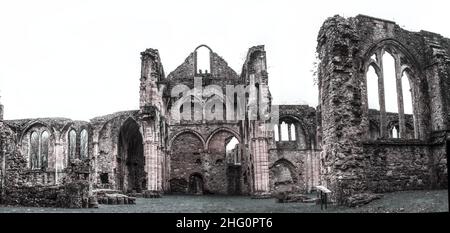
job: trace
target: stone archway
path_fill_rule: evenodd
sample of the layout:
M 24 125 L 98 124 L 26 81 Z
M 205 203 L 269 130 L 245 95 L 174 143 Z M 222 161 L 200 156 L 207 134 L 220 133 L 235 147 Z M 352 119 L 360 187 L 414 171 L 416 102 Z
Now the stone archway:
M 118 146 L 117 169 L 118 188 L 125 192 L 141 192 L 146 189 L 146 177 L 144 169 L 145 163 L 143 148 L 143 139 L 139 129 L 139 125 L 133 119 L 129 118 L 123 124 L 120 129 L 119 134 Z
M 208 154 L 207 159 L 210 164 L 205 175 L 205 179 L 208 191 L 215 194 L 230 195 L 240 195 L 242 192 L 242 171 L 241 166 L 240 139 L 239 135 L 230 129 L 224 128 L 219 128 L 211 133 L 206 142 Z
M 296 167 L 289 161 L 283 158 L 278 160 L 270 167 L 270 172 L 271 180 L 273 187 L 274 190 L 279 191 L 292 191 L 298 187 L 298 182 L 299 178 L 296 173 Z
M 202 177 L 202 191 L 203 189 L 203 184 L 205 184 L 205 180 L 203 178 L 203 167 L 205 162 L 202 156 L 204 148 L 204 141 L 201 135 L 197 132 L 189 130 L 185 130 L 175 135 L 172 139 L 170 143 L 170 192 L 175 193 L 186 194 L 191 193 L 191 182 L 198 182 L 198 177 Z M 191 174 L 198 174 L 199 176 L 193 178 Z

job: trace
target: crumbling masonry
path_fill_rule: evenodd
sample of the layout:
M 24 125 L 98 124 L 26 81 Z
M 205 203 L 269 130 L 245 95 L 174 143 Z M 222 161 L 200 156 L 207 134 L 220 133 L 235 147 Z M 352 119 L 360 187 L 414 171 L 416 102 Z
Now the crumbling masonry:
M 318 133 L 322 143 L 322 182 L 333 191 L 333 200 L 344 204 L 349 196 L 363 192 L 385 192 L 412 189 L 447 188 L 447 156 L 449 152 L 450 136 L 449 132 L 450 86 L 450 40 L 438 34 L 423 31 L 417 32 L 406 31 L 393 22 L 360 15 L 353 18 L 333 17 L 326 20 L 319 33 L 317 51 L 320 59 L 319 70 L 319 105 L 318 109 L 319 123 Z M 396 101 L 391 99 L 385 99 L 385 82 L 383 67 L 383 55 L 388 53 L 395 59 L 395 80 L 397 92 L 398 113 L 387 113 L 385 108 L 387 101 Z M 379 111 L 368 110 L 367 73 L 369 67 L 373 67 L 378 77 Z M 412 117 L 404 114 L 404 97 L 408 94 L 408 90 L 402 90 L 402 73 L 407 73 L 406 81 L 410 82 L 413 108 Z M 391 138 L 389 133 L 394 125 L 399 132 L 399 138 Z
M 392 22 L 365 16 L 347 18 L 336 16 L 326 20 L 319 33 L 317 51 L 319 55 L 319 105 L 317 109 L 304 105 L 272 105 L 264 46 L 256 46 L 249 49 L 240 75 L 227 65 L 226 61 L 206 45 L 198 46 L 180 66 L 166 76 L 157 49 L 148 49 L 141 53 L 140 97 L 138 110 L 121 112 L 94 118 L 88 122 L 59 118 L 3 120 L 3 106 L 0 105 L 0 199 L 2 204 L 37 206 L 87 207 L 94 202 L 96 195 L 116 192 L 133 196 L 156 197 L 169 193 L 190 194 L 250 195 L 256 197 L 267 197 L 279 192 L 305 193 L 313 191 L 315 186 L 323 185 L 332 190 L 332 200 L 344 205 L 353 194 L 372 192 L 379 193 L 399 190 L 447 188 L 447 158 L 450 142 L 449 112 L 450 104 L 449 64 L 450 40 L 436 34 L 422 31 L 417 33 L 405 31 Z M 405 114 L 401 84 L 397 85 L 398 113 L 386 112 L 385 105 L 382 58 L 384 53 L 392 54 L 396 62 L 396 78 L 401 79 L 403 73 L 408 73 L 412 92 L 413 114 Z M 369 67 L 373 67 L 378 75 L 379 109 L 369 109 L 366 76 Z M 223 95 L 229 86 L 243 86 L 248 91 L 242 99 L 235 95 Z M 198 96 L 194 94 L 199 84 L 206 94 Z M 111 203 L 128 203 L 127 199 L 117 199 Z M 206 60 L 201 60 L 202 52 L 206 51 Z M 399 132 L 397 137 L 391 132 L 394 128 Z M 171 110 L 176 108 L 181 117 Z

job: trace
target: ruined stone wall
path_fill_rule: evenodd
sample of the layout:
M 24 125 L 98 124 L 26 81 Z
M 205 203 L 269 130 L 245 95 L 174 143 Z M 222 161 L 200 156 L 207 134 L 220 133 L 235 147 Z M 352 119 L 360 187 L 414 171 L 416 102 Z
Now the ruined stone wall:
M 118 179 L 117 161 L 118 153 L 118 146 L 120 129 L 125 121 L 130 118 L 135 120 L 137 117 L 138 111 L 128 111 L 126 112 L 120 112 L 113 114 L 95 118 L 91 120 L 92 127 L 98 136 L 95 140 L 98 145 L 98 151 L 95 157 L 95 162 L 94 187 L 101 188 L 105 188 L 120 189 L 116 183 Z
M 0 142 L 1 148 L 0 159 L 1 163 L 0 182 L 1 186 L 0 191 L 0 203 L 7 205 L 40 206 L 49 207 L 63 207 L 76 208 L 87 207 L 89 191 L 89 165 L 84 165 L 76 169 L 66 168 L 62 171 L 61 175 L 62 184 L 56 184 L 51 175 L 55 173 L 36 170 L 36 171 L 29 170 L 28 161 L 20 148 L 20 135 L 25 132 L 16 132 L 17 128 L 11 128 L 2 121 L 0 124 Z M 9 124 L 14 125 L 10 121 Z
M 374 192 L 387 192 L 407 190 L 430 189 L 432 180 L 431 179 L 432 154 L 428 145 L 399 142 L 387 142 L 385 143 L 380 142 L 376 143 L 370 143 L 364 144 L 364 152 L 369 158 L 366 173 L 366 177 L 368 184 L 368 189 Z
M 64 118 L 40 118 L 36 119 L 9 120 L 4 122 L 17 134 L 17 139 L 16 143 L 21 153 L 26 161 L 26 168 L 23 172 L 23 176 L 27 177 L 28 182 L 36 184 L 49 185 L 55 185 L 60 183 L 65 174 L 64 170 L 69 164 L 69 139 L 68 135 L 71 130 L 76 131 L 75 148 L 75 157 L 79 159 L 80 153 L 80 134 L 83 130 L 87 130 L 88 134 L 88 141 L 91 137 L 89 136 L 90 128 L 88 122 L 78 121 L 74 121 Z M 30 137 L 33 132 L 36 132 L 40 140 L 42 140 L 42 133 L 47 132 L 49 136 L 48 141 L 48 153 L 45 161 L 40 161 L 41 166 L 32 168 L 30 159 Z M 89 157 L 90 152 L 88 147 L 87 156 Z M 42 153 L 41 148 L 40 148 L 38 153 Z
M 390 21 L 360 15 L 352 18 L 333 17 L 326 20 L 319 32 L 317 51 L 321 61 L 318 69 L 320 101 L 319 113 L 321 137 L 322 138 L 324 182 L 333 192 L 332 200 L 345 204 L 345 199 L 353 194 L 372 190 L 373 185 L 368 177 L 376 173 L 366 172 L 371 169 L 371 163 L 376 170 L 384 165 L 372 163 L 365 153 L 376 153 L 362 144 L 370 137 L 369 111 L 367 105 L 367 94 L 365 74 L 369 65 L 380 63 L 379 58 L 384 51 L 391 53 L 398 61 L 397 67 L 407 67 L 411 75 L 410 79 L 412 83 L 414 114 L 416 121 L 418 139 L 422 144 L 429 145 L 426 149 L 416 148 L 403 160 L 396 159 L 405 150 L 379 144 L 378 154 L 388 160 L 403 163 L 395 168 L 387 167 L 380 170 L 389 169 L 409 177 L 421 177 L 411 182 L 393 180 L 380 174 L 378 179 L 392 183 L 393 187 L 416 187 L 420 178 L 424 185 L 428 184 L 424 176 L 429 176 L 433 166 L 421 166 L 404 169 L 417 156 L 423 155 L 433 161 L 439 152 L 430 149 L 431 143 L 435 131 L 448 130 L 447 119 L 448 112 L 447 108 L 449 99 L 444 89 L 449 90 L 444 80 L 448 79 L 448 54 L 443 48 L 447 40 L 438 34 L 421 31 L 417 33 L 407 31 Z M 384 102 L 380 101 L 380 133 L 383 140 L 388 137 L 386 112 L 384 112 Z M 415 148 L 417 142 L 413 141 L 402 141 L 401 148 Z M 400 124 L 404 124 L 404 112 L 399 112 Z M 377 62 L 370 57 L 377 54 Z M 400 131 L 405 130 L 404 126 L 400 126 Z M 384 94 L 380 92 L 380 98 L 384 98 Z
M 269 151 L 270 189 L 274 192 L 286 190 L 303 193 L 311 191 L 315 185 L 319 185 L 319 173 L 320 151 L 316 139 L 316 130 L 317 126 L 316 117 L 316 112 L 314 108 L 304 105 L 279 105 L 279 114 L 280 124 L 285 121 L 289 124 L 294 124 L 296 129 L 296 136 L 295 140 L 289 141 L 283 141 L 281 138 L 281 127 L 275 125 L 278 130 L 278 141 L 272 137 L 271 149 Z M 291 133 L 291 128 L 287 133 Z M 290 174 L 286 176 L 288 170 Z
M 205 193 L 228 194 L 228 181 L 226 153 L 225 148 L 227 139 L 234 137 L 241 141 L 239 133 L 239 125 L 235 124 L 223 124 L 210 122 L 209 124 L 174 125 L 170 127 L 169 134 L 171 139 L 170 146 L 170 171 L 171 189 L 175 192 L 183 192 L 187 194 L 190 175 L 199 174 L 203 179 Z M 247 166 L 244 159 L 241 166 Z M 240 179 L 243 183 L 243 173 Z

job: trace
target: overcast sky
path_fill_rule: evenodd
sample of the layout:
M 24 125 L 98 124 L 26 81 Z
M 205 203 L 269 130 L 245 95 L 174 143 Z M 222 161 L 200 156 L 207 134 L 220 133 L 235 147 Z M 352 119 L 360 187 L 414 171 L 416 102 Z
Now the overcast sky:
M 450 5 L 447 1 L 381 1 L 343 1 L 285 1 L 275 0 L 233 1 L 229 0 L 219 1 L 166 1 L 110 1 L 79 1 L 0 1 L 0 101 L 5 107 L 5 119 L 44 117 L 66 117 L 78 120 L 87 120 L 94 117 L 124 110 L 138 109 L 140 66 L 140 52 L 148 48 L 159 49 L 166 75 L 176 68 L 200 44 L 206 44 L 225 59 L 236 72 L 240 73 L 248 48 L 262 43 L 266 47 L 270 89 L 276 103 L 287 103 L 317 105 L 317 88 L 314 84 L 312 74 L 317 34 L 321 25 L 326 18 L 338 14 L 348 17 L 364 14 L 396 21 L 400 26 L 412 31 L 429 30 L 450 37 L 448 9 Z

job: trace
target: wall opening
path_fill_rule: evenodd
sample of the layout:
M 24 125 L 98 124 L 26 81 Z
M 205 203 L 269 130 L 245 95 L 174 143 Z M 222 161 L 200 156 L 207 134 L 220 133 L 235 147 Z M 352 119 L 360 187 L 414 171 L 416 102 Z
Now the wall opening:
M 48 164 L 49 146 L 49 134 L 47 131 L 43 131 L 45 132 L 42 132 L 41 136 L 40 157 L 40 164 L 41 168 L 47 168 Z
M 119 187 L 123 192 L 135 192 L 139 193 L 146 188 L 146 181 L 144 167 L 145 163 L 143 149 L 143 139 L 139 130 L 139 126 L 132 118 L 125 121 L 120 130 L 119 137 L 119 151 L 117 160 Z
M 290 141 L 296 141 L 296 129 L 294 124 L 290 124 Z
M 176 193 L 189 194 L 189 174 L 202 174 L 202 170 L 204 158 L 202 157 L 204 148 L 204 142 L 198 132 L 191 131 L 188 131 L 177 134 L 171 141 L 170 146 L 171 150 L 170 159 L 170 193 Z M 207 185 L 207 180 L 203 176 L 203 184 Z M 216 161 L 211 161 L 211 165 Z
M 373 67 L 374 66 L 369 66 L 369 68 L 367 74 L 367 91 L 368 105 L 369 109 L 371 109 L 380 110 L 379 99 L 378 77 Z
M 229 139 L 226 140 L 229 142 L 226 142 L 225 147 L 227 162 L 230 164 L 240 165 L 240 159 L 239 142 L 236 137 L 235 138 L 234 136 Z
M 76 140 L 77 134 L 75 130 L 73 129 L 69 131 L 68 140 L 69 145 L 68 148 L 69 157 L 69 161 L 74 161 L 72 160 L 76 159 Z
M 285 122 L 282 122 L 281 125 L 280 136 L 281 134 L 281 141 L 289 141 L 288 126 L 289 125 Z
M 404 107 L 404 113 L 407 114 L 413 114 L 413 106 L 412 95 L 412 91 L 410 83 L 409 76 L 406 71 L 404 72 L 403 72 L 401 80 L 402 80 L 402 92 Z
M 384 84 L 385 102 L 385 106 L 386 112 L 394 113 L 398 113 L 397 87 L 396 76 L 395 64 L 395 60 L 393 56 L 389 53 L 385 52 L 383 56 L 383 70 Z
M 195 174 L 191 174 L 189 178 L 189 193 L 191 194 L 202 195 L 204 190 L 204 184 L 202 175 L 198 173 L 193 173 Z
M 196 73 L 199 74 L 206 74 L 211 73 L 210 55 L 210 49 L 205 46 L 200 46 L 202 47 L 197 48 L 195 52 L 196 54 Z
M 80 158 L 83 159 L 89 158 L 88 157 L 88 133 L 86 129 L 83 129 L 80 134 Z
M 31 168 L 34 169 L 39 169 L 39 136 L 37 132 L 32 132 L 30 136 L 30 160 Z
M 391 131 L 391 138 L 399 138 L 399 133 L 398 126 L 394 126 Z
M 279 137 L 278 126 L 276 123 L 274 126 L 274 137 L 275 141 L 279 141 Z

